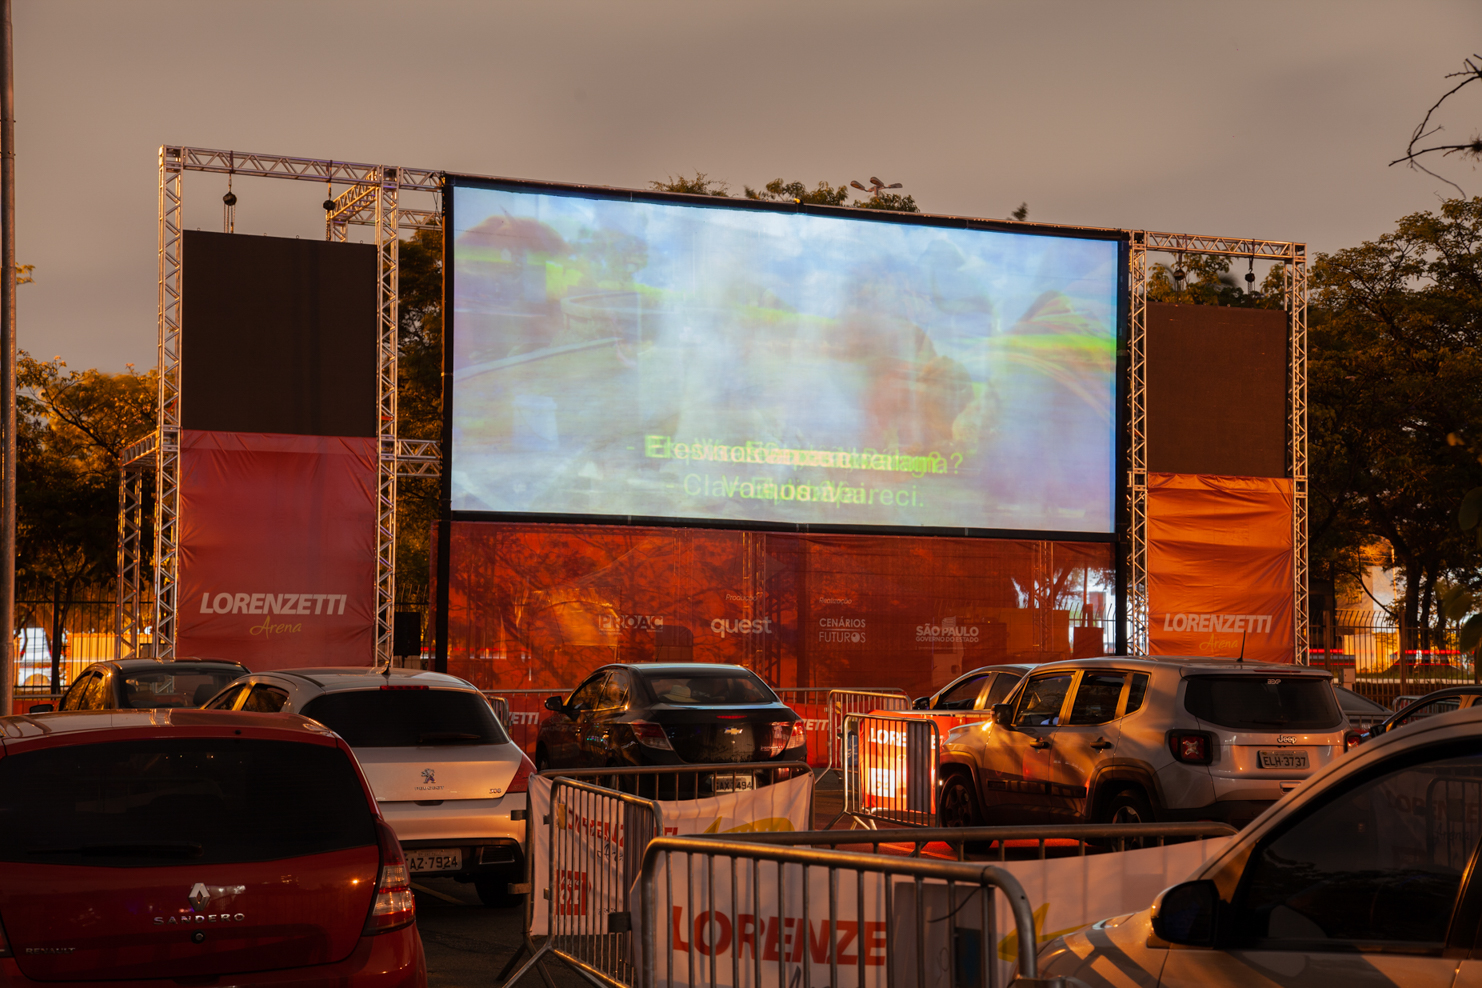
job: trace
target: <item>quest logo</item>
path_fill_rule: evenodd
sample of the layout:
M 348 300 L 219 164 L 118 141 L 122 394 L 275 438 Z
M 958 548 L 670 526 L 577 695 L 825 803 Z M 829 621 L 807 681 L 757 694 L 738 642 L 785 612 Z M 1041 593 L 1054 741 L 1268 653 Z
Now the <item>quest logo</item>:
M 724 639 L 728 635 L 741 635 L 772 634 L 773 618 L 731 620 L 720 618 L 711 619 L 710 630 Z

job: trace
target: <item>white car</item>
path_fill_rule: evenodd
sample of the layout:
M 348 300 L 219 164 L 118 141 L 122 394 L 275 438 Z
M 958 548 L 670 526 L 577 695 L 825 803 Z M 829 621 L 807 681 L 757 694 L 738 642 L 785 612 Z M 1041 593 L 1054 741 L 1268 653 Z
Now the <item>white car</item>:
M 339 734 L 353 749 L 387 822 L 394 828 L 413 875 L 444 875 L 473 884 L 486 906 L 513 906 L 523 898 L 508 891 L 508 884 L 523 882 L 528 778 L 535 768 L 502 727 L 483 695 L 467 681 L 441 673 L 395 669 L 383 674 L 369 668 L 320 668 L 264 672 L 237 679 L 204 705 L 207 709 L 297 713 L 318 721 Z
M 992 720 L 955 727 L 947 733 L 940 763 L 939 821 L 941 826 L 1214 819 L 1242 826 L 1343 752 L 1349 743 L 1347 719 L 1334 697 L 1330 674 L 1322 669 L 1197 657 L 1137 657 L 1117 656 L 1046 663 L 1035 667 L 1003 702 L 992 706 Z
M 1108 919 L 1049 942 L 1040 952 L 1040 976 L 1088 986 L 1163 986 L 1167 988 L 1221 988 L 1225 986 L 1473 988 L 1482 984 L 1482 952 L 1478 951 L 1482 911 L 1482 885 L 1476 869 L 1482 834 L 1482 706 L 1424 719 L 1376 739 L 1333 763 L 1253 823 L 1187 881 L 1163 891 L 1149 910 Z

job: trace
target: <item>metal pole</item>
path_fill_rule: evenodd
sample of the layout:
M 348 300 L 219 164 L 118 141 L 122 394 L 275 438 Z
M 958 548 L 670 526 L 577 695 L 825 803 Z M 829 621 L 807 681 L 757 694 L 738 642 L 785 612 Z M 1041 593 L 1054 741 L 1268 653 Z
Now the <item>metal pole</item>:
M 14 657 L 16 522 L 16 297 L 13 42 L 11 0 L 0 0 L 0 58 L 4 58 L 0 73 L 0 149 L 0 227 L 0 278 L 4 279 L 0 297 L 0 407 L 0 430 L 3 434 L 3 479 L 0 485 L 0 631 L 5 637 L 0 657 L 0 715 L 12 714 L 15 671 Z

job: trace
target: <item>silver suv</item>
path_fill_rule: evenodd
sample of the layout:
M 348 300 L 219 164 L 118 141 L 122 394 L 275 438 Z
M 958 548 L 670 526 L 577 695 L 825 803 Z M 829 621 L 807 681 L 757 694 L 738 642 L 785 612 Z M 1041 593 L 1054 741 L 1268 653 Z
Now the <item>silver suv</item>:
M 204 705 L 209 709 L 298 713 L 323 723 L 351 745 L 387 822 L 395 831 L 412 874 L 449 876 L 473 884 L 486 906 L 513 906 L 522 900 L 508 892 L 508 883 L 523 881 L 527 785 L 534 765 L 509 738 L 482 694 L 466 680 L 438 673 L 395 669 L 386 674 L 367 668 L 322 668 L 263 672 L 238 679 Z
M 1482 984 L 1481 890 L 1476 865 L 1482 826 L 1482 707 L 1426 718 L 1381 737 L 1336 762 L 1237 836 L 1187 881 L 1161 892 L 1151 909 L 1103 920 L 1051 941 L 1040 950 L 1040 977 L 1085 986 L 1161 986 L 1165 988 L 1247 985 L 1311 988 L 1460 987 Z
M 1200 657 L 1105 657 L 1050 663 L 1036 667 L 994 711 L 992 719 L 951 729 L 943 744 L 938 812 L 942 826 L 1212 819 L 1243 825 L 1344 751 L 1347 721 L 1334 696 L 1329 672 L 1321 669 Z

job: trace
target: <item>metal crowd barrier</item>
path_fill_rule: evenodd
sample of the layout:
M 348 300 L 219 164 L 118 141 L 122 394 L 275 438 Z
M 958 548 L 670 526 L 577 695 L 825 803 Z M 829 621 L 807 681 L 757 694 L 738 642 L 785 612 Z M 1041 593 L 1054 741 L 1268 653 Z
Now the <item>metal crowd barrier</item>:
M 828 695 L 836 691 L 835 687 L 773 687 L 774 691 L 782 701 L 796 712 L 804 719 L 808 743 L 808 760 L 810 765 L 827 770 L 835 732 L 831 730 L 828 709 Z M 891 687 L 859 686 L 850 688 L 856 692 L 905 696 L 902 690 Z
M 939 728 L 933 719 L 889 717 L 885 715 L 851 714 L 845 718 L 844 803 L 838 818 L 847 815 L 871 828 L 875 821 L 930 827 L 936 823 L 937 770 L 941 743 Z
M 1239 832 L 1233 825 L 1212 821 L 1184 822 L 1121 824 L 1063 824 L 1024 826 L 995 826 L 964 828 L 915 828 L 899 830 L 780 832 L 726 835 L 734 839 L 767 844 L 836 847 L 840 845 L 869 845 L 872 853 L 878 853 L 882 845 L 913 845 L 911 857 L 920 857 L 927 846 L 934 843 L 946 843 L 964 861 L 968 844 L 998 844 L 998 861 L 1007 861 L 1008 841 L 1036 841 L 1038 860 L 1047 858 L 1047 841 L 1075 840 L 1079 857 L 1091 851 L 1125 850 L 1130 846 L 1164 846 L 1167 842 L 1232 836 Z
M 502 985 L 512 986 L 548 953 L 557 956 L 590 979 L 622 988 L 635 984 L 628 894 L 641 870 L 645 848 L 663 831 L 662 812 L 656 802 L 570 778 L 555 778 L 552 787 L 550 812 L 543 820 L 527 822 L 527 876 L 533 876 L 534 825 L 548 827 L 550 859 L 542 864 L 543 884 L 533 881 L 527 901 L 524 943 L 499 976 Z M 547 914 L 547 937 L 539 947 L 534 946 L 530 931 L 537 902 L 536 887 Z M 582 843 L 595 839 L 609 844 L 606 867 L 592 868 L 597 859 Z M 512 967 L 528 952 L 528 958 L 511 974 Z M 546 970 L 539 969 L 548 984 L 552 984 Z
M 877 691 L 863 690 L 833 689 L 828 691 L 826 702 L 828 719 L 829 759 L 825 771 L 841 768 L 843 761 L 843 731 L 845 719 L 851 714 L 871 712 L 875 710 L 906 710 L 911 708 L 911 699 L 901 690 L 883 690 Z
M 657 800 L 682 800 L 729 794 L 738 789 L 759 788 L 812 772 L 805 761 L 773 762 L 761 762 L 669 765 L 661 766 L 589 768 L 585 769 L 548 769 L 541 774 L 546 777 L 587 780 L 604 787 Z M 706 783 L 711 791 L 701 791 Z
M 648 844 L 640 878 L 641 962 L 639 988 L 674 988 L 674 952 L 684 952 L 687 969 L 682 984 L 772 986 L 771 965 L 776 963 L 776 988 L 840 987 L 840 971 L 854 967 L 853 985 L 949 985 L 955 988 L 999 988 L 1001 980 L 995 953 L 996 889 L 1007 898 L 1015 925 L 1020 982 L 1027 986 L 1037 982 L 1037 938 L 1029 899 L 1015 877 L 997 866 L 780 846 L 759 842 L 698 837 L 661 837 Z M 676 857 L 684 856 L 685 879 L 693 878 L 696 857 L 707 879 L 705 899 L 697 904 L 692 881 L 684 880 L 682 904 L 674 895 Z M 866 874 L 882 876 L 884 907 L 878 922 L 866 921 Z M 811 902 L 810 879 L 821 870 L 827 880 L 827 902 Z M 657 957 L 661 915 L 669 949 L 662 965 Z M 729 895 L 716 896 L 716 871 L 729 879 Z M 718 979 L 721 955 L 729 952 L 729 982 Z M 828 963 L 828 980 L 814 979 L 812 967 Z M 742 882 L 738 861 L 750 861 L 750 882 Z M 661 891 L 655 875 L 662 860 L 667 880 Z M 788 892 L 801 907 L 789 918 Z M 741 967 L 748 942 L 751 947 L 745 979 Z M 775 877 L 768 894 L 763 881 Z M 885 969 L 871 977 L 870 966 Z M 854 909 L 840 909 L 852 898 Z

